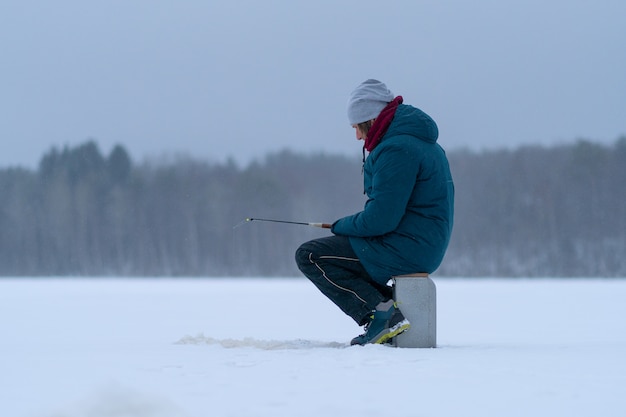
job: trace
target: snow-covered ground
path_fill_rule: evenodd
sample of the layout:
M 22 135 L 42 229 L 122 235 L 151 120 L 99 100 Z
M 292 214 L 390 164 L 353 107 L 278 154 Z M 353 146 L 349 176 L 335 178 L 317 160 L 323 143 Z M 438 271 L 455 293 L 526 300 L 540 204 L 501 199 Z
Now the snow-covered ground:
M 626 416 L 626 280 L 481 280 L 435 279 L 438 292 L 438 349 L 401 349 L 381 346 L 349 347 L 345 344 L 361 330 L 304 279 L 274 279 L 135 280 L 123 279 L 0 279 L 0 415 L 8 417 L 193 417 L 216 416 L 258 417 L 347 416 L 569 416 Z

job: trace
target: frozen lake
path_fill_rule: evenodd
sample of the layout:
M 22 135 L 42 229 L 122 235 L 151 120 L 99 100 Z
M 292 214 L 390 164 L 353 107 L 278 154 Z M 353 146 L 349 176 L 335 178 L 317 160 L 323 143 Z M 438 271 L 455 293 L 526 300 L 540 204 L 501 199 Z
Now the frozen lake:
M 347 347 L 349 340 L 362 331 L 304 278 L 290 279 L 0 279 L 0 369 L 0 412 L 6 417 L 74 417 L 337 416 L 500 416 L 626 416 L 626 280 L 466 280 L 435 278 L 438 294 L 438 349 L 399 349 L 385 346 Z

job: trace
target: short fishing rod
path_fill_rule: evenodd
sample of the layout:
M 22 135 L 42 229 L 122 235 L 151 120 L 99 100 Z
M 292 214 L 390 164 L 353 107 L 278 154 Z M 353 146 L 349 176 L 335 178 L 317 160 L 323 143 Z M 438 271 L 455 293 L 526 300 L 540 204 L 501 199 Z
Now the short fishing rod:
M 300 222 L 281 220 L 270 219 L 256 218 L 246 218 L 241 222 L 233 227 L 234 228 L 239 226 L 245 223 L 253 221 L 268 222 L 279 223 L 290 224 L 303 225 L 322 228 L 331 229 L 331 223 L 324 223 L 304 222 Z

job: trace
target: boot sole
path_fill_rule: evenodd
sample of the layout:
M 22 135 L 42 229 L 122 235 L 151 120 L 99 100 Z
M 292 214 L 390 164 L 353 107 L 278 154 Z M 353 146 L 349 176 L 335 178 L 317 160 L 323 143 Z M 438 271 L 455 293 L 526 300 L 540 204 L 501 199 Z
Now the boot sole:
M 382 344 L 386 342 L 390 339 L 406 331 L 410 328 L 410 323 L 406 318 L 404 320 L 398 323 L 394 326 L 388 329 L 388 332 L 384 333 L 374 340 L 369 343 L 376 344 Z

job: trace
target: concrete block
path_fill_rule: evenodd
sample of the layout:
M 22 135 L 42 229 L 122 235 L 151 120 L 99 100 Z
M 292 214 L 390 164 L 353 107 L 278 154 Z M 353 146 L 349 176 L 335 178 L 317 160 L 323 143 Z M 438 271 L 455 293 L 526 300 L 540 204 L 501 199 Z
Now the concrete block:
M 432 348 L 436 347 L 436 286 L 428 274 L 420 273 L 393 277 L 394 298 L 398 306 L 406 318 L 410 321 L 411 325 L 410 329 L 394 338 L 394 344 L 398 347 L 425 348 Z

